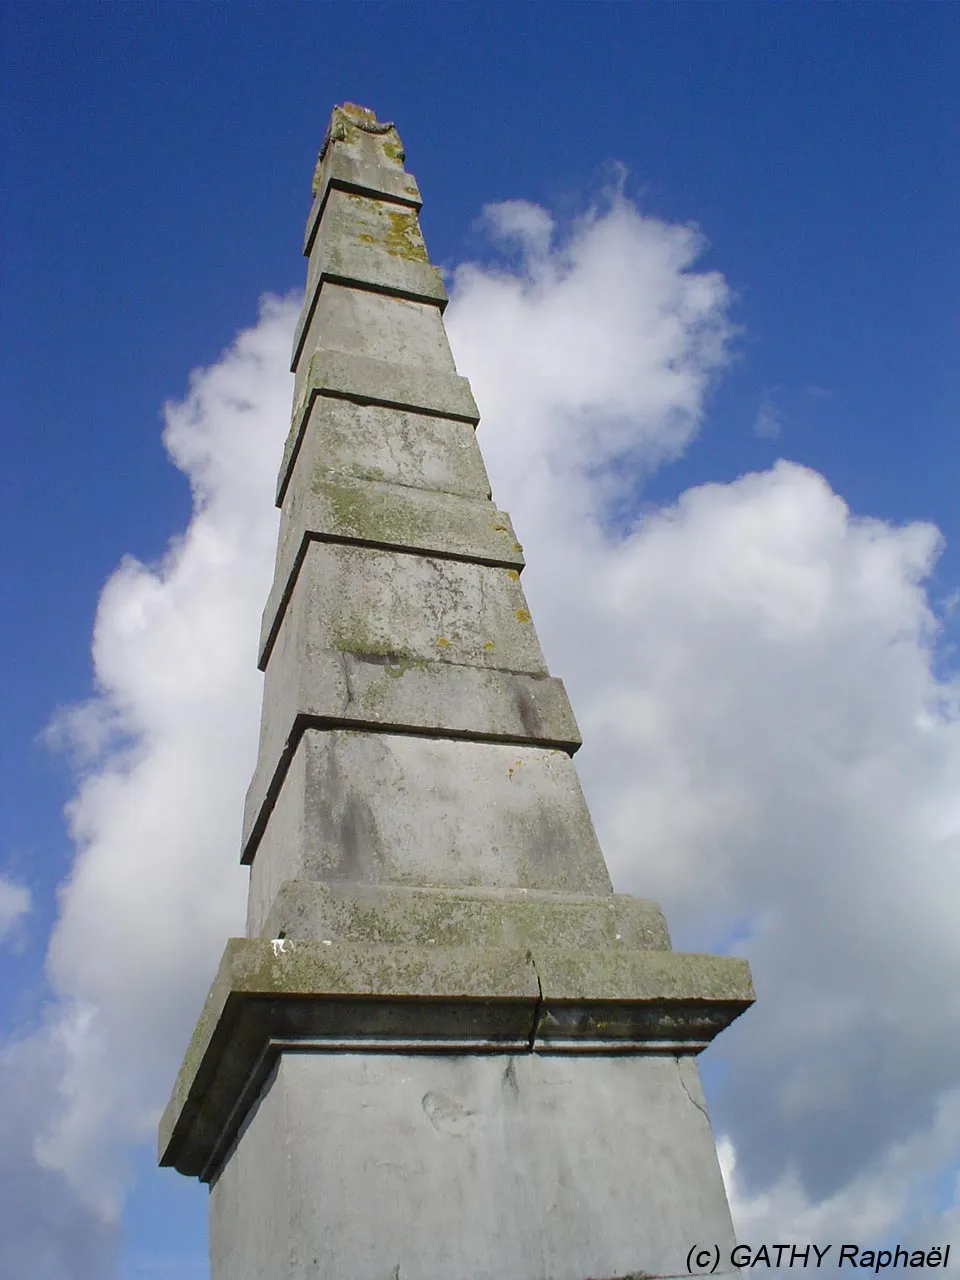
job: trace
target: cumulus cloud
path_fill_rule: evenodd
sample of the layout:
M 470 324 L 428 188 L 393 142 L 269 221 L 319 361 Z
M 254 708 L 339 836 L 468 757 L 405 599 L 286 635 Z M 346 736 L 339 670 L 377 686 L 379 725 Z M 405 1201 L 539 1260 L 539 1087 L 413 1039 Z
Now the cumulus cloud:
M 701 269 L 698 231 L 645 217 L 619 195 L 567 228 L 523 201 L 489 209 L 486 224 L 520 256 L 495 268 L 466 264 L 455 271 L 447 323 L 460 367 L 471 379 L 484 416 L 480 438 L 498 501 L 510 511 L 531 559 L 524 581 L 551 667 L 566 679 L 588 744 L 578 759 L 617 887 L 663 900 L 679 946 L 730 946 L 753 961 L 761 1002 L 710 1051 L 730 1065 L 714 1114 L 740 1228 L 803 1232 L 831 1228 L 849 1211 L 865 1231 L 893 1229 L 913 1207 L 914 1189 L 942 1178 L 956 1148 L 957 942 L 948 907 L 958 893 L 957 690 L 934 675 L 937 630 L 924 587 L 939 546 L 936 531 L 923 523 L 898 528 L 851 513 L 824 478 L 795 464 L 686 492 L 674 506 L 638 518 L 636 498 L 650 470 L 678 456 L 695 438 L 711 382 L 730 356 L 730 291 L 721 275 Z M 10 1070 L 37 1053 L 53 1064 L 31 1116 L 33 1172 L 69 1181 L 102 1221 L 118 1214 L 131 1144 L 153 1140 L 153 1127 L 226 936 L 243 930 L 244 877 L 236 863 L 243 794 L 255 761 L 260 682 L 254 664 L 259 615 L 271 578 L 276 522 L 271 495 L 292 393 L 287 357 L 296 304 L 273 300 L 218 364 L 195 375 L 186 402 L 167 407 L 166 445 L 194 488 L 194 518 L 158 567 L 125 561 L 103 590 L 94 637 L 97 695 L 59 721 L 59 731 L 86 753 L 69 820 L 77 851 L 48 958 L 56 1002 L 42 1031 L 7 1053 Z M 926 1199 L 924 1211 L 938 1228 L 956 1208 Z
M 103 1280 L 116 1274 L 117 1242 L 114 1226 L 89 1209 L 60 1171 L 46 1168 L 37 1160 L 34 1146 L 37 1133 L 48 1121 L 67 1067 L 57 1037 L 39 1034 L 0 1050 L 0 1273 L 5 1277 L 24 1277 L 30 1280 Z
M 724 364 L 733 331 L 728 316 L 730 292 L 720 273 L 692 270 L 704 244 L 696 229 L 642 216 L 630 202 L 614 195 L 606 208 L 588 213 L 562 235 L 544 210 L 517 201 L 487 209 L 487 220 L 496 238 L 519 241 L 524 253 L 517 271 L 465 264 L 454 272 L 453 299 L 445 318 L 457 361 L 476 384 L 483 418 L 482 445 L 490 470 L 498 476 L 497 499 L 521 510 L 564 502 L 564 516 L 583 535 L 581 517 L 599 512 L 613 518 L 653 467 L 680 454 L 697 432 L 711 375 Z
M 3 876 L 0 876 L 0 944 L 14 936 L 16 928 L 31 909 L 31 894 L 29 889 Z
M 292 378 L 284 371 L 299 301 L 266 299 L 257 325 L 242 334 L 216 365 L 194 374 L 186 400 L 166 406 L 165 442 L 172 460 L 190 479 L 195 509 L 188 528 L 156 566 L 125 559 L 101 593 L 93 642 L 97 692 L 89 702 L 58 717 L 52 737 L 76 748 L 82 776 L 67 814 L 76 851 L 46 963 L 55 998 L 39 1031 L 8 1048 L 5 1066 L 32 1103 L 7 1122 L 30 1132 L 28 1161 L 35 1184 L 56 1190 L 34 1206 L 42 1218 L 55 1202 L 96 1240 L 120 1212 L 133 1143 L 154 1141 L 156 1123 L 226 937 L 243 931 L 245 886 L 238 860 L 242 801 L 255 759 L 261 678 L 256 670 L 257 618 L 270 585 L 277 523 L 272 490 L 289 414 Z M 5 1241 L 31 1239 L 41 1228 L 23 1211 L 8 1216 L 6 1204 L 0 1210 Z M 77 1262 L 49 1275 L 86 1275 Z M 20 1176 L 18 1166 L 0 1172 L 5 1186 Z M 110 1273 L 100 1252 L 95 1275 Z M 5 1143 L 3 1166 L 16 1147 Z M 19 1276 L 47 1275 L 26 1267 Z
M 530 558 L 524 582 L 551 667 L 566 679 L 587 743 L 577 760 L 617 888 L 661 900 L 681 947 L 733 949 L 753 962 L 760 1003 L 710 1051 L 727 1068 L 714 1119 L 728 1135 L 740 1225 L 841 1227 L 842 1217 L 886 1232 L 917 1216 L 921 1190 L 929 1224 L 957 1225 L 930 1189 L 949 1178 L 960 1150 L 955 1121 L 960 1051 L 960 947 L 953 906 L 960 892 L 960 726 L 957 682 L 938 676 L 938 627 L 925 586 L 941 546 L 937 529 L 921 522 L 899 527 L 853 513 L 822 476 L 788 461 L 728 485 L 700 485 L 665 509 L 624 520 L 623 494 L 639 492 L 647 466 L 676 456 L 697 430 L 706 387 L 730 343 L 724 281 L 692 270 L 699 244 L 693 231 L 650 223 L 622 200 L 608 213 L 599 236 L 588 218 L 544 263 L 540 243 L 529 241 L 522 272 L 462 267 L 447 319 L 452 341 L 484 414 L 479 434 L 498 501 L 509 510 Z M 588 352 L 615 352 L 598 378 Z M 589 281 L 601 282 L 602 303 L 584 307 Z

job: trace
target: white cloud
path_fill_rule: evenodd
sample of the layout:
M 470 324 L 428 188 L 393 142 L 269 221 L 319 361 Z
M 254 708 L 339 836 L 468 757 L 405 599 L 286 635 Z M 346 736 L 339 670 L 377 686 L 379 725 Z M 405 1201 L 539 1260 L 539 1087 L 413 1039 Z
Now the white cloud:
M 132 1142 L 154 1141 L 156 1121 L 226 937 L 243 931 L 245 878 L 238 863 L 242 799 L 255 759 L 261 678 L 256 670 L 257 619 L 270 584 L 277 525 L 272 489 L 289 414 L 292 379 L 285 369 L 298 303 L 267 299 L 256 327 L 245 332 L 215 366 L 194 375 L 186 401 L 166 407 L 165 442 L 172 458 L 191 480 L 195 510 L 188 529 L 156 567 L 126 559 L 103 589 L 92 644 L 98 692 L 89 704 L 61 717 L 56 730 L 84 751 L 84 774 L 68 812 L 76 854 L 48 952 L 48 975 L 57 999 L 41 1031 L 12 1050 L 11 1067 L 37 1056 L 57 1063 L 56 1083 L 30 1111 L 38 1131 L 32 1149 L 42 1171 L 65 1175 L 84 1204 L 105 1220 L 115 1218 L 121 1206 Z
M 511 511 L 531 561 L 524 580 L 552 669 L 566 679 L 588 744 L 580 758 L 588 794 L 618 887 L 662 899 L 680 944 L 719 945 L 735 933 L 754 965 L 761 1001 L 711 1052 L 731 1064 L 717 1116 L 736 1144 L 723 1147 L 738 1213 L 752 1231 L 831 1230 L 848 1210 L 866 1230 L 883 1230 L 908 1210 L 905 1188 L 941 1175 L 952 1154 L 958 1053 L 957 938 L 958 840 L 956 691 L 934 676 L 935 625 L 924 587 L 939 541 L 930 525 L 896 527 L 855 517 L 821 476 L 793 464 L 686 493 L 675 506 L 638 521 L 635 498 L 650 469 L 680 454 L 696 435 L 711 379 L 724 365 L 732 336 L 724 278 L 696 268 L 702 241 L 694 230 L 645 218 L 620 196 L 561 235 L 546 212 L 519 201 L 487 211 L 489 224 L 521 247 L 518 268 L 459 268 L 447 317 L 452 343 L 484 413 L 480 437 L 498 501 Z M 118 1212 L 130 1143 L 149 1139 L 225 937 L 242 929 L 245 879 L 236 862 L 243 794 L 255 760 L 260 684 L 254 654 L 260 611 L 270 582 L 276 526 L 271 494 L 292 393 L 286 365 L 294 304 L 269 302 L 261 319 L 215 367 L 196 375 L 187 402 L 168 408 L 167 446 L 194 486 L 195 516 L 160 567 L 125 562 L 103 590 L 94 640 L 98 695 L 60 724 L 89 754 L 70 816 L 78 851 L 48 955 L 57 1001 L 46 1030 L 17 1048 L 58 1062 L 35 1150 L 46 1172 L 62 1172 L 102 1216 Z
M 956 1161 L 960 1145 L 960 1087 L 944 1094 L 929 1124 L 921 1127 L 904 1140 L 891 1143 L 876 1162 L 865 1165 L 836 1192 L 813 1201 L 794 1168 L 788 1167 L 773 1184 L 752 1193 L 741 1186 L 735 1149 L 729 1139 L 721 1139 L 718 1149 L 741 1244 L 757 1247 L 763 1243 L 817 1244 L 833 1246 L 824 1257 L 824 1270 L 834 1270 L 841 1244 L 856 1244 L 860 1248 L 890 1248 L 898 1244 L 910 1251 L 960 1243 L 960 1176 L 947 1207 L 930 1209 L 930 1201 L 937 1201 L 934 1184 L 942 1170 Z
M 12 881 L 4 876 L 0 876 L 0 943 L 12 936 L 17 926 L 29 912 L 31 908 L 31 894 L 29 889 Z
M 766 393 L 761 398 L 753 428 L 754 433 L 758 438 L 773 439 L 778 438 L 781 433 L 781 417 L 772 394 Z
M 930 524 L 899 526 L 855 516 L 817 473 L 787 462 L 729 485 L 702 485 L 615 537 L 624 492 L 637 492 L 646 465 L 674 455 L 695 432 L 706 386 L 727 338 L 722 280 L 690 278 L 697 241 L 686 229 L 649 226 L 621 203 L 594 242 L 587 222 L 546 267 L 529 249 L 524 277 L 462 268 L 447 318 L 454 347 L 485 415 L 479 432 L 497 500 L 510 511 L 530 559 L 524 582 L 551 667 L 567 681 L 587 744 L 577 760 L 617 887 L 662 901 L 680 946 L 733 946 L 753 962 L 760 1002 L 711 1052 L 730 1068 L 715 1114 L 737 1141 L 739 1200 L 795 1185 L 800 1200 L 777 1194 L 765 1224 L 788 1230 L 793 1211 L 817 1214 L 849 1192 L 892 1228 L 909 1206 L 894 1184 L 902 1150 L 924 1149 L 923 1184 L 947 1175 L 960 1147 L 934 1140 L 951 1110 L 960 1059 L 960 943 L 953 906 L 960 895 L 960 728 L 957 687 L 936 675 L 937 626 L 925 586 L 941 542 Z M 635 234 L 644 246 L 670 246 L 653 265 L 633 249 Z M 599 378 L 585 352 L 613 352 Z M 604 248 L 620 275 L 612 284 Z
M 607 208 L 583 217 L 549 254 L 543 250 L 546 220 L 536 221 L 531 206 L 510 202 L 504 215 L 488 209 L 487 216 L 501 234 L 526 227 L 522 275 L 465 264 L 454 273 L 454 296 L 445 319 L 458 362 L 476 384 L 483 418 L 481 441 L 490 469 L 498 476 L 497 500 L 528 514 L 530 507 L 562 501 L 565 517 L 584 536 L 580 518 L 615 498 L 628 503 L 638 480 L 654 466 L 681 453 L 696 433 L 710 376 L 724 363 L 732 331 L 727 316 L 730 294 L 721 274 L 691 270 L 704 243 L 696 230 L 641 216 L 630 202 L 615 196 Z M 592 483 L 572 482 L 586 472 Z

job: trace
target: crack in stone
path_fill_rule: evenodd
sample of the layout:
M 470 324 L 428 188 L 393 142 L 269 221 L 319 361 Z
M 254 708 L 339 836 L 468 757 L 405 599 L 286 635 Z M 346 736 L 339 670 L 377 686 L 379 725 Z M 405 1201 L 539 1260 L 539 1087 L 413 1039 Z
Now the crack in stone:
M 684 1079 L 680 1063 L 679 1057 L 675 1058 L 678 1069 L 678 1076 L 682 1087 L 688 1098 L 691 1102 L 704 1116 L 709 1126 L 710 1123 L 709 1116 L 706 1108 L 697 1101 L 692 1095 Z M 629 1280 L 629 1278 L 624 1279 Z
M 533 969 L 538 986 L 538 999 L 533 1011 L 531 1030 L 528 1042 L 528 1051 L 533 1053 L 544 1003 L 544 998 L 542 984 L 537 968 L 535 959 L 532 952 L 528 952 L 528 959 Z

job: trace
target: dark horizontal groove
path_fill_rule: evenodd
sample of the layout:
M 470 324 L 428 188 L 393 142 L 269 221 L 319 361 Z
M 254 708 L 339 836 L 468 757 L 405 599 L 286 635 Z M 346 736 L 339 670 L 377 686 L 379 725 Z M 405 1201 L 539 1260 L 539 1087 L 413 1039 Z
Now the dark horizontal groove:
M 457 741 L 545 748 L 561 751 L 572 757 L 579 745 L 555 740 L 524 735 L 483 733 L 470 730 L 447 729 L 437 726 L 427 727 L 411 726 L 366 720 L 356 720 L 344 717 L 314 716 L 299 714 L 275 769 L 252 830 L 241 855 L 241 865 L 248 865 L 252 862 L 293 758 L 306 730 L 310 729 L 331 730 L 335 729 L 374 734 L 387 734 L 443 741 Z
M 328 181 L 322 202 L 318 210 L 310 237 L 303 250 L 304 257 L 310 255 L 332 190 L 340 190 L 350 194 L 366 196 L 389 203 L 396 204 L 419 211 L 422 206 L 422 201 L 405 198 L 376 189 L 334 178 Z
M 295 441 L 283 482 L 278 491 L 276 506 L 282 506 L 302 444 L 307 422 L 317 397 L 342 400 L 361 405 L 375 405 L 396 410 L 444 420 L 468 423 L 476 429 L 479 418 L 447 411 L 443 412 L 409 403 L 387 400 L 352 392 L 345 392 L 333 389 L 314 387 L 303 409 Z
M 299 341 L 291 362 L 290 371 L 296 373 L 305 344 L 310 325 L 318 304 L 323 285 L 327 283 L 402 300 L 436 306 L 442 315 L 448 300 L 410 290 L 406 290 L 383 284 L 338 274 L 324 270 L 320 273 L 303 327 Z
M 405 402 L 383 399 L 357 392 L 344 392 L 337 389 L 324 388 L 318 389 L 318 393 L 330 398 L 341 399 L 362 405 L 371 404 L 407 412 L 412 412 L 425 416 L 462 422 L 475 426 L 479 420 L 472 415 L 467 415 L 449 411 L 441 411 L 411 402 Z
M 515 561 L 387 542 L 371 539 L 306 530 L 282 595 L 258 668 L 265 670 L 303 563 L 311 542 L 316 542 L 390 552 L 402 555 L 409 555 L 506 569 L 521 573 L 524 565 Z

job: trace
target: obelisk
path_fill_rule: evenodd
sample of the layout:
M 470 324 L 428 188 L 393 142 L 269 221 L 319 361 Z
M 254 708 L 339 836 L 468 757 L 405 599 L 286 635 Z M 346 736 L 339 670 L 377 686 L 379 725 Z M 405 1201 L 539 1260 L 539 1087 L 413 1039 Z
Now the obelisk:
M 260 663 L 265 675 L 259 757 L 246 805 L 242 860 L 250 869 L 247 937 L 229 941 L 160 1127 L 160 1162 L 209 1183 L 212 1280 L 573 1280 L 686 1275 L 694 1245 L 729 1256 L 733 1231 L 695 1057 L 754 998 L 747 964 L 734 958 L 674 953 L 657 905 L 614 893 L 571 759 L 581 741 L 562 683 L 548 673 L 520 583 L 524 559 L 509 517 L 494 506 L 474 431 L 480 418 L 467 381 L 457 373 L 443 326 L 445 285 L 428 258 L 418 220 L 421 198 L 394 127 L 350 103 L 334 110 L 315 173 L 304 251 L 309 261 L 306 296 L 293 350 L 294 406 L 276 494 L 283 513 L 274 582 L 263 617 Z

